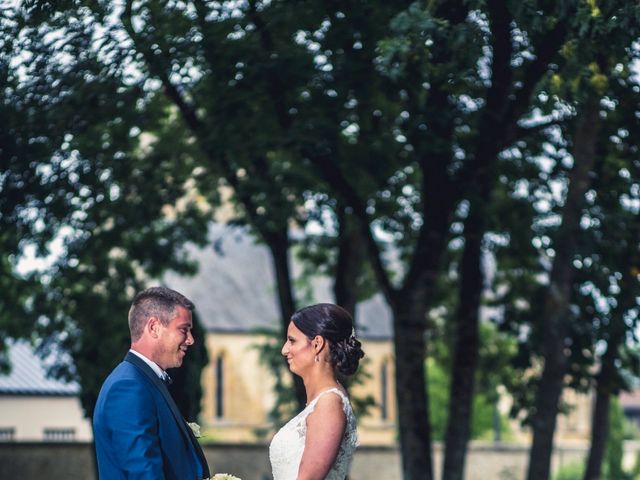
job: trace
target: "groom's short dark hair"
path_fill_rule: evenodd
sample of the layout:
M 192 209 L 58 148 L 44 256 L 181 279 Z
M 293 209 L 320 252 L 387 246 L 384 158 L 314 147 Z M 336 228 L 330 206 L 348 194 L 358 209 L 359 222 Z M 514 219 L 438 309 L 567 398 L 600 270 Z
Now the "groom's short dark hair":
M 177 306 L 181 306 L 190 311 L 193 311 L 195 307 L 193 303 L 183 295 L 166 287 L 159 286 L 148 288 L 138 293 L 133 300 L 129 313 L 128 318 L 129 327 L 132 341 L 138 340 L 142 334 L 148 319 L 153 316 L 157 317 L 163 325 L 167 326 L 175 316 L 175 311 Z

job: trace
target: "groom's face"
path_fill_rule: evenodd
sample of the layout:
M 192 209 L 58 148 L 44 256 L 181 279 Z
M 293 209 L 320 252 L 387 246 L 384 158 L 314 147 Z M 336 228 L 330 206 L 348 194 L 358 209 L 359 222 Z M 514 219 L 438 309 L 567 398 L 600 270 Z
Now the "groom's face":
M 195 342 L 191 332 L 192 328 L 192 315 L 190 311 L 183 307 L 177 305 L 174 317 L 167 326 L 160 325 L 157 343 L 157 350 L 156 363 L 164 370 L 181 366 L 188 348 Z

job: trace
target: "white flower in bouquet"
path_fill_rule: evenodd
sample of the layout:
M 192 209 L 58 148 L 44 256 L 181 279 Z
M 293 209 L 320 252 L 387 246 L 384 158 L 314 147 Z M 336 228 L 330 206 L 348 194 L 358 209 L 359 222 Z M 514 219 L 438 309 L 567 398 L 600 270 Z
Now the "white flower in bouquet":
M 241 480 L 241 479 L 235 476 L 225 473 L 217 473 L 213 476 L 212 476 L 210 480 Z
M 199 424 L 195 422 L 187 422 L 188 425 L 191 429 L 193 433 L 196 438 L 200 438 L 202 436 L 200 430 L 201 428 Z

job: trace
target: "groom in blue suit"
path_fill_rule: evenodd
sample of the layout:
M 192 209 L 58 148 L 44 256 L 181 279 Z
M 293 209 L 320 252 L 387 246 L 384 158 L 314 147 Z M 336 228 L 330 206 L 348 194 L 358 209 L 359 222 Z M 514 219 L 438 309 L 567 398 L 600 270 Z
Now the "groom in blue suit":
M 128 318 L 131 337 L 131 348 L 124 359 L 105 380 L 98 397 L 93 420 L 99 475 L 100 480 L 138 479 L 161 480 L 201 480 L 209 477 L 210 473 L 205 457 L 193 433 L 178 410 L 166 387 L 170 380 L 165 370 L 181 366 L 187 350 L 195 342 L 191 332 L 193 303 L 179 293 L 164 287 L 153 287 L 139 293 L 133 301 Z

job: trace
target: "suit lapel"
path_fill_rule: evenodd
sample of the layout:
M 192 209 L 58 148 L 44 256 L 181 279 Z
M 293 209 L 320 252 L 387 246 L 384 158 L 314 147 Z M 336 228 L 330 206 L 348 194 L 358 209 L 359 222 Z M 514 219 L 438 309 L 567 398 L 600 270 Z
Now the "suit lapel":
M 151 368 L 140 358 L 136 355 L 128 352 L 124 360 L 136 366 L 141 372 L 147 376 L 160 392 L 167 403 L 179 427 L 182 432 L 190 442 L 195 450 L 203 468 L 203 473 L 205 478 L 209 478 L 210 474 L 207 462 L 201 447 L 190 428 L 180 413 L 178 408 L 165 385 Z

